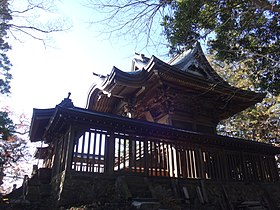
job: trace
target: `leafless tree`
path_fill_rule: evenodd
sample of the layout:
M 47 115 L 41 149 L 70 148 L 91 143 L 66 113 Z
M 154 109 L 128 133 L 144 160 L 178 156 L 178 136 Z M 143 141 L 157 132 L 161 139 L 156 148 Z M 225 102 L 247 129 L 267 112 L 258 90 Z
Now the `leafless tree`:
M 130 42 L 140 43 L 145 43 L 143 47 L 147 47 L 149 45 L 156 45 L 161 44 L 165 42 L 163 39 L 159 39 L 159 35 L 160 35 L 162 31 L 161 24 L 162 18 L 167 14 L 171 13 L 172 11 L 169 4 L 172 1 L 164 0 L 139 0 L 141 1 L 133 0 L 127 0 L 123 1 L 113 0 L 88 0 L 85 6 L 94 10 L 99 15 L 93 16 L 92 24 L 99 24 L 104 27 L 100 31 L 103 35 L 107 34 L 109 38 L 114 37 L 112 38 L 120 37 L 124 38 L 129 37 Z
M 26 37 L 30 37 L 37 40 L 42 41 L 43 44 L 46 45 L 46 41 L 51 33 L 64 31 L 69 30 L 71 26 L 67 19 L 59 16 L 56 12 L 55 4 L 59 0 L 21 0 L 23 1 L 8 0 L 9 5 L 9 13 L 12 18 L 7 24 L 9 31 L 12 37 L 17 40 L 22 42 Z

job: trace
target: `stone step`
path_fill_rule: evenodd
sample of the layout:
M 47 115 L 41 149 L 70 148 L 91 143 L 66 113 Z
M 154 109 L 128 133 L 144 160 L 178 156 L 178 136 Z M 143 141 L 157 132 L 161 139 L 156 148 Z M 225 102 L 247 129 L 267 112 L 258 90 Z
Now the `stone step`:
M 266 210 L 267 208 L 263 206 L 263 204 L 259 201 L 245 201 L 243 202 L 237 206 L 237 209 L 241 209 L 256 210 Z
M 161 205 L 160 202 L 156 201 L 149 200 L 145 200 L 139 201 L 135 200 L 133 201 L 132 202 L 132 206 L 133 206 L 137 209 L 155 210 L 160 208 Z
M 129 189 L 133 198 L 139 198 L 143 197 L 144 198 L 148 198 L 152 197 L 152 195 L 150 191 L 145 191 L 137 189 Z
M 132 199 L 133 201 L 144 202 L 159 202 L 159 199 L 153 198 L 149 197 L 151 198 L 143 197 L 137 197 Z
M 133 198 L 138 197 L 145 197 L 147 198 L 152 197 L 151 193 L 149 189 L 149 185 L 148 184 L 143 177 L 140 177 L 128 176 L 124 178 L 125 183 L 126 183 L 129 190 Z

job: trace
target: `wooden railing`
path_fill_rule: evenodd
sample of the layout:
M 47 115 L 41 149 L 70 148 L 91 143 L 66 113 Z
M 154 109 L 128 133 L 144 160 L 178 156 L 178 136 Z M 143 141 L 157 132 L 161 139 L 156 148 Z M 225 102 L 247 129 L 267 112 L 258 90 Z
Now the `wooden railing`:
M 253 152 L 249 149 L 241 151 L 229 147 L 223 148 L 219 145 L 211 144 L 211 142 L 207 144 L 203 141 L 197 143 L 189 142 L 187 133 L 185 139 L 177 139 L 164 136 L 160 138 L 152 134 L 146 135 L 136 135 L 135 133 L 123 132 L 117 132 L 117 128 L 114 130 L 104 130 L 91 128 L 86 130 L 82 135 L 77 137 L 74 147 L 72 161 L 72 170 L 91 173 L 135 173 L 139 175 L 169 177 L 189 179 L 230 180 L 235 181 L 273 181 L 278 180 L 279 176 L 278 174 L 274 155 Z M 228 137 L 228 141 L 234 144 L 233 140 Z

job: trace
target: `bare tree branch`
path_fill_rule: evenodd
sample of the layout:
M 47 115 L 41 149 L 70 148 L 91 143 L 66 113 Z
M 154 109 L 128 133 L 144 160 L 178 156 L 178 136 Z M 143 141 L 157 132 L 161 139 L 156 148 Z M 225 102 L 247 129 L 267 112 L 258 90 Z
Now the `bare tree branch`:
M 167 5 L 168 1 L 144 0 L 140 1 L 132 0 L 128 0 L 123 2 L 111 0 L 103 1 L 97 1 L 89 0 L 86 6 L 93 9 L 101 14 L 103 17 L 96 20 L 92 20 L 90 24 L 100 24 L 104 27 L 101 33 L 104 34 L 108 34 L 110 38 L 113 34 L 119 36 L 119 35 L 126 36 L 132 36 L 132 40 L 135 40 L 135 43 L 139 44 L 139 40 L 146 39 L 145 44 L 147 47 L 150 43 L 154 43 L 152 34 L 156 33 L 160 34 L 162 30 L 159 30 L 160 26 L 160 22 L 163 16 L 169 12 Z
M 268 10 L 268 11 L 280 13 L 280 9 L 279 5 L 275 4 L 272 4 L 265 0 L 266 1 L 262 0 L 251 0 L 253 3 L 254 4 L 258 7 L 264 10 Z

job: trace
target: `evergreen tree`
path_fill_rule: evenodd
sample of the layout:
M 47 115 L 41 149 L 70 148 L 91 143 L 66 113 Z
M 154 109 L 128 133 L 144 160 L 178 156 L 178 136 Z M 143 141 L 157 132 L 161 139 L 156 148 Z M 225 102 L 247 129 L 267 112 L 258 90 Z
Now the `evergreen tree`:
M 280 140 L 280 95 L 274 96 L 268 93 L 266 97 L 262 102 L 248 108 L 240 113 L 235 114 L 234 116 L 228 119 L 222 121 L 218 126 L 218 131 L 220 134 L 230 136 L 248 139 L 257 141 L 270 143 L 278 145 Z M 213 56 L 209 56 L 208 59 L 218 74 L 224 79 L 231 85 L 242 89 L 254 91 L 256 90 L 256 82 L 247 74 L 250 74 L 250 69 L 243 63 L 240 65 L 234 67 L 230 65 L 213 60 Z
M 7 32 L 10 28 L 9 21 L 13 20 L 12 19 L 12 15 L 11 17 L 9 9 L 9 4 L 7 0 L 1 0 L 0 3 L 0 16 L 1 20 L 0 27 L 0 93 L 2 94 L 6 94 L 10 93 L 10 82 L 12 78 L 12 76 L 10 73 L 11 63 L 7 55 L 7 52 L 12 49 L 11 48 L 6 39 L 7 39 Z
M 277 96 L 280 92 L 280 4 L 280 0 L 216 0 L 146 0 L 142 1 L 130 0 L 121 1 L 113 0 L 88 0 L 95 9 L 99 10 L 103 14 L 108 15 L 102 20 L 98 20 L 107 28 L 106 32 L 110 34 L 122 31 L 122 34 L 131 34 L 143 40 L 143 36 L 147 36 L 147 41 L 152 40 L 153 43 L 156 40 L 161 43 L 162 39 L 158 37 L 151 39 L 152 33 L 153 35 L 161 23 L 163 34 L 167 39 L 171 54 L 179 52 L 184 48 L 190 48 L 197 40 L 206 43 L 208 49 L 215 58 L 215 59 L 233 66 L 240 65 L 244 62 L 250 72 L 248 76 L 255 80 L 256 90 L 267 91 Z
M 203 0 L 182 0 L 180 1 L 171 1 L 170 6 L 174 12 L 170 15 L 166 15 L 163 19 L 164 33 L 169 41 L 171 53 L 176 53 L 183 47 L 190 47 L 194 41 L 202 39 L 206 41 L 209 50 L 216 60 L 221 61 L 233 66 L 245 64 L 248 68 L 248 76 L 252 78 L 255 82 L 256 89 L 266 90 L 275 95 L 280 93 L 280 0 L 270 1 L 239 0 L 235 1 L 213 0 L 209 1 Z

